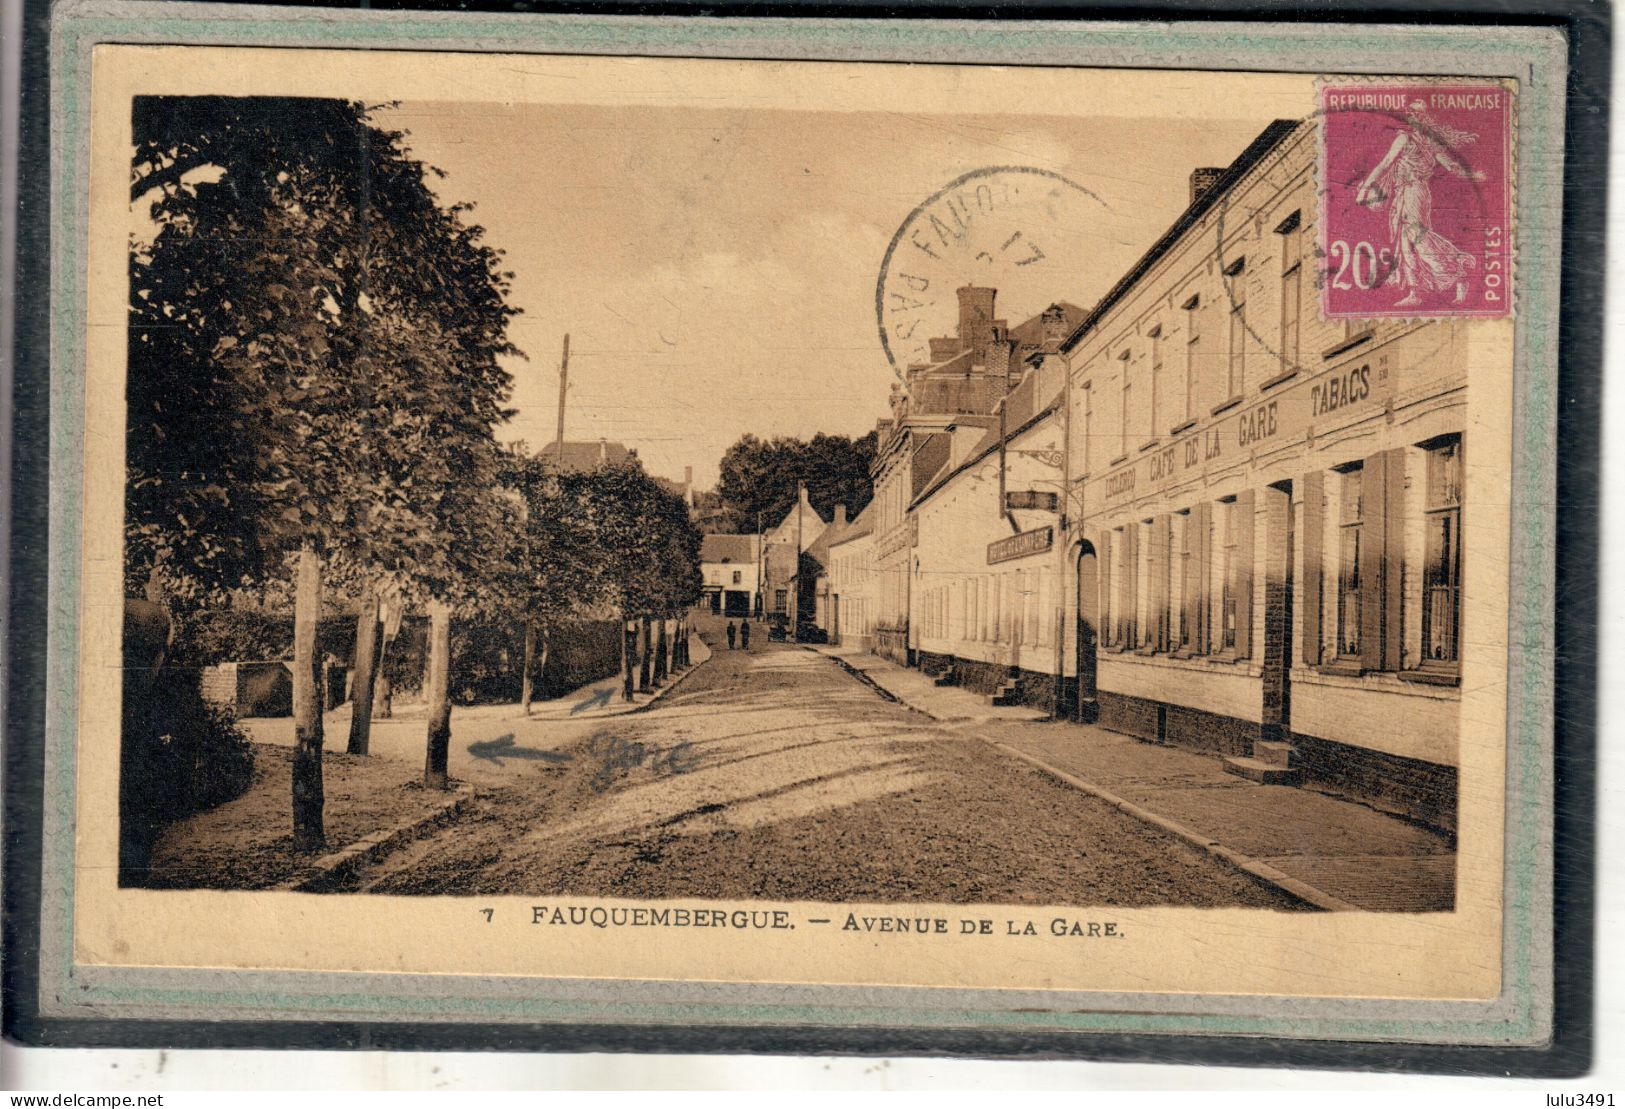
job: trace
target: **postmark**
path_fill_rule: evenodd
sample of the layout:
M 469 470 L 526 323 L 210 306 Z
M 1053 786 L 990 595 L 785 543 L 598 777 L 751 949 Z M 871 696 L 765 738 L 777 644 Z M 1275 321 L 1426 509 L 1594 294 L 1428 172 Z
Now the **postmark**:
M 1320 245 L 1326 268 L 1320 304 L 1324 319 L 1503 317 L 1512 312 L 1511 134 L 1514 96 L 1506 84 L 1486 82 L 1441 82 L 1413 81 L 1326 83 L 1318 91 L 1321 194 Z
M 956 178 L 915 208 L 901 224 L 886 250 L 877 282 L 875 308 L 881 344 L 895 373 L 905 379 L 908 366 L 932 362 L 930 341 L 957 312 L 956 289 L 969 285 L 998 288 L 1003 303 L 1037 312 L 1052 300 L 1057 290 L 1068 288 L 1087 257 L 1089 235 L 1106 205 L 1097 194 L 1055 171 L 1032 166 L 996 166 L 973 171 Z

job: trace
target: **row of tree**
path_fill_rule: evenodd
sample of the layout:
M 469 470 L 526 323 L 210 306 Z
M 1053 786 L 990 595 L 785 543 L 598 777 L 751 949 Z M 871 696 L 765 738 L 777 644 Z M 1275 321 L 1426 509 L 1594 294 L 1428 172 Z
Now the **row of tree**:
M 764 440 L 752 434 L 744 435 L 725 451 L 720 463 L 719 492 L 725 530 L 746 535 L 776 524 L 796 502 L 798 484 L 806 484 L 811 505 L 827 518 L 836 506 L 845 504 L 850 518 L 856 518 L 873 496 L 870 468 L 876 452 L 876 432 L 856 438 L 818 433 L 809 440 L 782 436 Z
M 131 203 L 150 205 L 153 235 L 131 246 L 126 535 L 127 586 L 173 609 L 216 604 L 229 593 L 293 583 L 295 747 L 292 790 L 295 845 L 307 851 L 323 843 L 322 731 L 316 627 L 325 589 L 355 600 L 358 622 L 351 751 L 366 752 L 382 599 L 428 608 L 431 618 L 427 782 L 444 785 L 449 734 L 449 622 L 454 615 L 522 617 L 545 653 L 547 624 L 566 608 L 609 606 L 637 618 L 665 614 L 698 594 L 697 538 L 682 505 L 633 464 L 585 475 L 566 474 L 494 438 L 513 384 L 502 360 L 521 355 L 508 338 L 510 275 L 463 204 L 442 204 L 429 183 L 440 174 L 412 157 L 404 133 L 379 125 L 377 110 L 356 102 L 291 98 L 145 97 L 135 100 Z

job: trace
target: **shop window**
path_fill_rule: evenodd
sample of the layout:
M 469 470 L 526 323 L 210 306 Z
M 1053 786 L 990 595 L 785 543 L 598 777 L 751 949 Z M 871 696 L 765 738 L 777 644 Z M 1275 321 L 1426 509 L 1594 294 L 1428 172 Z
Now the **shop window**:
M 1361 546 L 1364 535 L 1364 469 L 1357 466 L 1342 473 L 1338 541 L 1338 578 L 1336 616 L 1336 655 L 1341 658 L 1358 660 L 1361 655 L 1362 607 L 1363 603 L 1361 573 L 1362 555 Z
M 1421 631 L 1423 666 L 1454 668 L 1459 662 L 1461 571 L 1460 533 L 1462 494 L 1462 454 L 1460 437 L 1452 437 L 1427 448 L 1424 562 Z

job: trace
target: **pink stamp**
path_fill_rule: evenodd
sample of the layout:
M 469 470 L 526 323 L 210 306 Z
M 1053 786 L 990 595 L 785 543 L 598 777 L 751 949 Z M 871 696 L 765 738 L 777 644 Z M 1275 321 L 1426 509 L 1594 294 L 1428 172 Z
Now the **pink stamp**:
M 1325 318 L 1504 316 L 1511 312 L 1510 213 L 1512 96 L 1504 85 L 1488 83 L 1434 83 L 1413 81 L 1322 86 L 1320 90 L 1323 278 L 1322 311 Z

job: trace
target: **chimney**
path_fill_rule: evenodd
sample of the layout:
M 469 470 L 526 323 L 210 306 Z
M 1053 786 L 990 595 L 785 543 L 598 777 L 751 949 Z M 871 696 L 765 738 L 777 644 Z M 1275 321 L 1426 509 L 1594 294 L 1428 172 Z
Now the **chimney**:
M 958 335 L 961 350 L 974 349 L 984 353 L 991 335 L 991 328 L 995 321 L 995 307 L 996 289 L 976 286 L 966 286 L 958 289 L 959 313 Z
M 690 489 L 692 485 L 692 465 L 687 465 L 684 469 L 684 476 L 683 487 L 686 494 Z
M 1202 167 L 1193 170 L 1190 177 L 1190 204 L 1194 205 L 1207 193 L 1225 172 L 1224 167 Z
M 1043 313 L 1041 319 L 1041 344 L 1046 351 L 1055 351 L 1067 337 L 1068 331 L 1065 310 L 1058 304 L 1051 304 Z
M 847 523 L 847 510 L 844 503 L 835 505 L 833 523 L 835 528 L 843 528 Z

